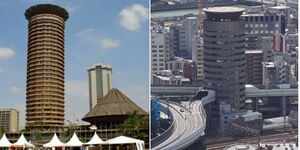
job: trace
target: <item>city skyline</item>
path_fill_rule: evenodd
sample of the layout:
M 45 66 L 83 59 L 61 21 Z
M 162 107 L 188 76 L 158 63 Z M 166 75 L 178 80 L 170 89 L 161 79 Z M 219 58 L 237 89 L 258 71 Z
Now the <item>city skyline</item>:
M 298 118 L 294 116 L 298 114 L 298 1 L 286 1 L 266 0 L 262 1 L 242 0 L 221 0 L 217 1 L 201 0 L 151 0 L 151 114 L 151 149 L 182 149 L 186 150 L 203 149 L 211 150 L 220 149 L 228 150 L 239 149 L 264 149 L 268 143 L 268 149 L 284 147 L 280 145 L 289 139 L 289 147 L 297 147 L 298 137 Z M 274 142 L 274 146 L 269 146 L 270 142 Z
M 36 148 L 47 147 L 50 135 L 54 135 L 52 139 L 61 140 L 60 145 L 51 145 L 52 149 L 76 148 L 111 149 L 196 150 L 235 149 L 274 149 L 298 148 L 298 83 L 299 77 L 298 60 L 298 0 L 264 0 L 260 1 L 246 0 L 133 0 L 129 1 L 69 0 L 12 0 L 0 3 L 0 56 L 0 94 L 2 101 L 0 112 L 0 147 L 24 147 L 36 145 Z M 30 142 L 18 144 L 25 139 Z M 16 143 L 6 145 L 11 141 Z
M 27 0 L 16 1 L 0 3 L 0 9 L 12 13 L 1 13 L 0 18 L 3 20 L 10 18 L 7 22 L 0 25 L 3 28 L 10 28 L 10 31 L 4 30 L 0 30 L 0 49 L 2 53 L 0 56 L 0 74 L 1 78 L 0 95 L 8 101 L 1 107 L 8 108 L 17 108 L 20 112 L 20 127 L 24 126 L 25 95 L 26 76 L 27 28 L 27 21 L 24 17 L 24 11 L 31 6 L 42 3 L 48 3 L 57 5 L 65 8 L 70 14 L 70 18 L 66 24 L 65 43 L 65 74 L 66 85 L 65 89 L 66 97 L 66 120 L 80 120 L 88 110 L 88 76 L 85 68 L 98 62 L 110 64 L 114 67 L 113 80 L 113 86 L 121 89 L 131 98 L 146 111 L 148 111 L 148 60 L 148 45 L 148 41 L 143 39 L 148 38 L 148 2 L 138 0 L 127 2 L 103 2 L 95 1 L 87 3 L 80 0 L 74 2 L 66 1 L 62 2 L 58 1 L 44 0 L 39 2 Z M 117 9 L 109 10 L 112 13 L 103 13 L 113 6 Z M 70 107 L 70 103 L 78 103 L 77 107 Z M 111 7 L 103 7 L 103 10 L 96 9 L 103 5 Z M 15 7 L 6 7 L 12 3 Z M 13 18 L 9 14 L 16 14 Z M 75 111 L 78 115 L 74 116 Z M 137 11 L 139 15 L 135 14 Z

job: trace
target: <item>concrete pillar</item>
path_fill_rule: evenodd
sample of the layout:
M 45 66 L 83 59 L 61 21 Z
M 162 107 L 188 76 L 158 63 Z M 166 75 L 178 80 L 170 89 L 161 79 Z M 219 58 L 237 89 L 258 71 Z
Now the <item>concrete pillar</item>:
M 282 98 L 282 112 L 284 119 L 284 130 L 285 132 L 286 124 L 286 98 L 284 95 Z

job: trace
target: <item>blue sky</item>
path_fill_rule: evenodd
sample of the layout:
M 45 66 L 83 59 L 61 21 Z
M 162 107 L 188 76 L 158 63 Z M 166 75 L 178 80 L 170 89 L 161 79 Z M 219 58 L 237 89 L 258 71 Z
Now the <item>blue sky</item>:
M 27 21 L 24 16 L 25 10 L 31 6 L 36 4 L 47 3 L 55 4 L 65 8 L 69 13 L 69 18 L 66 23 L 65 38 L 65 65 L 66 119 L 73 121 L 75 118 L 81 119 L 84 114 L 88 112 L 88 78 L 86 68 L 91 65 L 100 62 L 112 65 L 113 69 L 113 87 L 118 88 L 122 91 L 140 106 L 148 112 L 148 65 L 149 60 L 148 51 L 148 0 L 9 0 L 0 2 L 0 103 L 0 108 L 17 108 L 20 112 L 20 122 L 22 127 L 25 121 L 26 81 L 27 34 Z

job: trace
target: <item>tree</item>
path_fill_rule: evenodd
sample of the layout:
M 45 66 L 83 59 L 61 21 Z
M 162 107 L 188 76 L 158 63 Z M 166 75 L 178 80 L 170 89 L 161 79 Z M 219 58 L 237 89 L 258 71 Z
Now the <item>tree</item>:
M 71 138 L 71 137 L 74 133 L 74 129 L 70 127 L 68 128 L 64 131 L 63 136 L 65 139 L 64 140 L 66 141 Z
M 19 131 L 23 133 L 24 132 L 30 132 L 30 130 L 28 129 L 23 129 Z
M 147 116 L 142 116 L 138 114 L 137 115 L 137 111 L 133 111 L 133 112 L 128 113 L 128 117 L 121 126 L 122 132 L 124 135 L 137 138 L 141 138 L 143 139 L 147 137 L 148 137 L 149 125 L 149 117 Z
M 33 130 L 31 134 L 32 134 L 32 141 L 36 141 L 34 142 L 39 141 L 43 140 L 42 133 L 41 135 L 40 131 L 36 130 Z
M 148 116 L 144 116 L 143 118 L 142 116 L 142 121 L 140 125 L 140 130 L 141 128 L 142 132 L 139 132 L 137 136 L 142 139 L 146 139 L 146 141 L 149 136 L 149 118 Z
M 0 126 L 0 137 L 4 136 L 2 135 L 5 134 L 5 130 L 3 126 Z

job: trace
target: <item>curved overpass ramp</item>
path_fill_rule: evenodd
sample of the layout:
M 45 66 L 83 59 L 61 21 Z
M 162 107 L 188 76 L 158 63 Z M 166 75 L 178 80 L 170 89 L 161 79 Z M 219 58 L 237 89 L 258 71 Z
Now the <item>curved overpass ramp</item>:
M 152 143 L 153 141 L 152 139 L 151 142 L 152 149 L 157 150 L 170 150 L 183 149 L 187 147 L 196 141 L 199 137 L 203 135 L 206 127 L 206 114 L 204 109 L 203 106 L 214 101 L 215 101 L 215 91 L 211 90 L 204 90 L 199 92 L 205 92 L 208 94 L 200 100 L 199 99 L 195 99 L 191 101 L 190 102 L 190 106 L 191 107 L 187 108 L 179 104 L 174 102 L 170 102 L 169 105 L 170 110 L 174 118 L 173 122 L 174 126 L 172 131 L 169 136 L 167 136 L 159 142 L 157 143 Z

